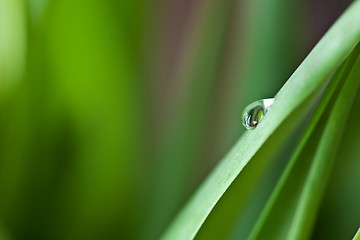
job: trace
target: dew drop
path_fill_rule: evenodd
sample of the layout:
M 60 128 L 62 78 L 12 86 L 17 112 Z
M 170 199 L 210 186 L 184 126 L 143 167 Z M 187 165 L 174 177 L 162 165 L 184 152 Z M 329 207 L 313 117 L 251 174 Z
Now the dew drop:
M 266 114 L 272 105 L 274 101 L 274 98 L 271 98 L 267 99 L 262 99 L 254 102 L 250 104 L 243 110 L 242 115 L 242 123 L 244 127 L 250 130 L 251 130 L 255 129 L 262 119 Z

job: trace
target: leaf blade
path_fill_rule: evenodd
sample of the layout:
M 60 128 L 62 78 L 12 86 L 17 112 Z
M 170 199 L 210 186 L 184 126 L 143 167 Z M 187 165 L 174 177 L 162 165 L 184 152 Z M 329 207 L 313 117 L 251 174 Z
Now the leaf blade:
M 338 90 L 345 81 L 351 70 L 357 57 L 358 52 L 354 52 L 341 66 L 334 75 L 319 105 L 316 110 L 308 127 L 297 148 L 293 154 L 286 168 L 272 194 L 258 221 L 251 234 L 250 239 L 262 239 L 270 236 L 274 239 L 286 239 L 286 231 L 289 227 L 295 211 L 296 205 L 304 183 L 311 165 L 311 161 L 317 148 L 317 144 L 324 128 L 324 122 L 328 116 L 328 112 L 331 111 L 334 100 L 338 95 Z M 274 227 L 282 225 L 281 229 Z
M 345 128 L 345 124 L 341 124 L 348 118 L 353 103 L 357 95 L 360 84 L 359 78 L 360 76 L 360 54 L 358 57 L 352 70 L 344 86 L 341 91 L 339 96 L 332 111 L 316 152 L 304 189 L 300 197 L 294 220 L 289 232 L 288 239 L 307 239 L 311 232 L 312 226 L 326 186 L 340 142 L 342 136 Z

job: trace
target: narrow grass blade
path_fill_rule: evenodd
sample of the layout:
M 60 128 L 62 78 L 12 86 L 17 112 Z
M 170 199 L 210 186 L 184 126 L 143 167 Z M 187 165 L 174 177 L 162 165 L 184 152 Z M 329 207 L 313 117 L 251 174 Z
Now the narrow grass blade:
M 314 239 L 352 239 L 359 226 L 360 220 L 360 210 L 359 206 L 360 198 L 359 184 L 360 180 L 360 160 L 359 162 L 360 150 L 359 146 L 360 138 L 360 126 L 357 120 L 360 119 L 360 93 L 353 105 L 351 114 L 348 118 L 342 140 L 336 158 L 331 174 L 326 191 L 320 206 L 319 211 L 311 238 Z
M 320 91 L 333 71 L 337 68 L 360 40 L 360 27 L 352 23 L 360 21 L 360 2 L 355 2 L 333 26 L 318 44 L 295 72 L 275 97 L 275 101 L 271 110 L 258 127 L 254 131 L 245 133 L 232 150 L 215 169 L 204 183 L 199 189 L 163 235 L 163 239 L 192 239 L 216 203 L 243 168 L 269 137 L 281 124 L 299 105 L 303 103 L 313 94 Z
M 285 239 L 286 233 L 289 226 L 291 217 L 293 216 L 297 201 L 297 196 L 299 196 L 303 184 L 306 178 L 316 146 L 323 128 L 323 122 L 326 118 L 327 112 L 332 109 L 331 105 L 338 94 L 340 87 L 347 77 L 352 68 L 357 56 L 358 52 L 355 52 L 345 61 L 335 74 L 318 107 L 309 125 L 307 130 L 289 163 L 272 195 L 269 200 L 250 236 L 249 239 L 261 239 L 271 236 L 272 239 Z M 283 226 L 280 228 L 277 226 Z
M 323 133 L 308 176 L 296 210 L 294 220 L 289 232 L 288 239 L 307 239 L 311 232 L 312 228 L 322 196 L 325 190 L 338 147 L 346 125 L 345 123 L 350 112 L 360 85 L 360 53 L 350 74 L 343 87 L 335 104 Z
M 305 119 L 302 109 L 297 109 L 291 116 L 284 121 L 280 128 L 275 131 L 255 154 L 250 161 L 230 186 L 211 212 L 197 234 L 195 238 L 204 239 L 246 239 L 262 210 L 281 173 L 279 170 L 285 168 L 284 158 L 282 157 L 285 151 L 285 157 L 291 153 L 287 149 L 293 149 L 295 144 L 292 140 L 297 139 L 298 134 Z M 292 125 L 298 121 L 296 126 Z

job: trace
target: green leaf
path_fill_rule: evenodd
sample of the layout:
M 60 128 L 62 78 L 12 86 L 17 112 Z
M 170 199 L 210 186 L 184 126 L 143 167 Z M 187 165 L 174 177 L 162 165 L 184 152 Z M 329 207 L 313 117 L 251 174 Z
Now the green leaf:
M 291 223 L 291 220 L 295 213 L 296 206 L 300 204 L 298 199 L 301 194 L 303 184 L 306 180 L 320 137 L 322 133 L 330 111 L 335 111 L 333 108 L 334 102 L 339 91 L 336 91 L 348 77 L 351 71 L 354 67 L 354 63 L 359 54 L 359 48 L 356 50 L 338 70 L 334 77 L 313 117 L 311 122 L 306 132 L 282 176 L 267 205 L 257 223 L 249 239 L 262 239 L 269 236 L 273 239 L 287 239 L 286 235 Z M 336 149 L 334 145 L 330 149 Z M 340 134 L 341 130 L 336 133 Z M 342 121 L 346 120 L 343 117 Z M 313 195 L 318 195 L 319 193 Z
M 352 239 L 359 226 L 360 220 L 360 207 L 359 209 L 360 195 L 359 187 L 360 177 L 360 161 L 358 161 L 360 152 L 359 144 L 360 138 L 360 126 L 357 121 L 360 117 L 360 93 L 353 105 L 352 112 L 347 121 L 344 136 L 341 141 L 340 148 L 337 154 L 335 163 L 333 167 L 327 189 L 322 201 L 312 236 L 313 239 Z
M 275 97 L 275 101 L 271 110 L 255 130 L 245 133 L 230 152 L 215 169 L 172 223 L 164 234 L 162 239 L 189 239 L 193 238 L 208 215 L 222 195 L 248 162 L 274 132 L 300 105 L 306 103 L 304 110 L 304 115 L 313 104 L 305 102 L 311 99 L 312 95 L 320 93 L 332 73 L 342 62 L 360 40 L 360 26 L 354 25 L 353 22 L 360 22 L 360 2 L 355 2 L 332 27 L 290 78 Z M 296 121 L 292 124 L 296 126 Z
M 337 150 L 346 125 L 346 121 L 351 109 L 360 85 L 360 55 L 357 50 L 356 54 L 358 57 L 351 72 L 342 89 L 336 102 L 322 136 L 317 150 L 308 176 L 295 213 L 295 217 L 288 236 L 288 239 L 307 239 L 311 232 L 313 223 L 320 203 L 327 184 Z

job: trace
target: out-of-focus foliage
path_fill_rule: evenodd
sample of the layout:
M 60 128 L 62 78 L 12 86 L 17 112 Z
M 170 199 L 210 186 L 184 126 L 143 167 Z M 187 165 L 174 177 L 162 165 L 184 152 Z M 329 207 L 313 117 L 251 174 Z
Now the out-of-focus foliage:
M 325 29 L 314 28 L 320 20 L 316 4 L 285 0 L 262 1 L 208 0 L 145 1 L 81 0 L 0 0 L 0 239 L 157 239 L 200 183 L 243 132 L 239 114 L 249 102 L 274 95 L 312 47 L 313 32 L 322 33 Z M 348 121 L 340 151 L 343 162 L 338 161 L 330 180 L 331 187 L 326 193 L 313 236 L 342 237 L 355 235 L 354 205 L 359 197 L 357 188 L 359 165 L 356 160 L 359 155 L 356 145 L 359 136 L 356 121 Z M 212 215 L 200 234 L 211 237 L 212 231 L 223 232 L 232 229 L 234 239 L 239 236 L 236 231 L 238 212 L 233 211 L 231 216 L 214 214 L 222 224 L 214 228 L 206 228 L 207 224 L 211 227 Z M 284 154 L 279 157 L 279 164 L 270 168 L 269 178 L 277 180 L 290 154 Z M 344 9 L 346 5 L 334 5 L 333 12 L 323 16 L 329 26 Z M 357 119 L 359 115 L 355 107 L 349 119 Z M 249 185 L 240 191 L 252 191 Z M 247 174 L 258 174 L 256 169 Z M 230 223 L 221 219 L 234 219 Z M 237 206 L 235 200 L 229 206 Z M 332 232 L 323 232 L 330 227 Z

